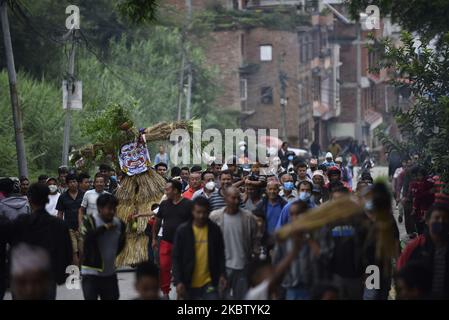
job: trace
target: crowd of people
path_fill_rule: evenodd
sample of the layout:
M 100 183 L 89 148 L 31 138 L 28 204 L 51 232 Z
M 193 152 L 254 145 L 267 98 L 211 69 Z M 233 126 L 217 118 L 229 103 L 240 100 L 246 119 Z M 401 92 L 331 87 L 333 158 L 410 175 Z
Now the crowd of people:
M 164 195 L 160 202 L 153 205 L 150 212 L 142 212 L 137 215 L 148 217 L 148 225 L 144 233 L 148 236 L 148 260 L 134 266 L 137 299 L 168 299 L 172 289 L 178 299 L 280 299 L 295 300 L 364 299 L 368 300 L 403 299 L 444 299 L 449 297 L 449 206 L 444 197 L 439 199 L 441 184 L 436 176 L 431 176 L 413 159 L 405 159 L 392 178 L 392 193 L 386 183 L 374 182 L 369 170 L 364 170 L 354 186 L 353 167 L 339 155 L 342 150 L 332 149 L 323 157 L 301 158 L 290 154 L 285 143 L 279 151 L 280 166 L 275 174 L 266 174 L 262 164 L 240 165 L 236 156 L 222 165 L 213 162 L 204 167 L 168 167 L 168 156 L 161 150 L 153 169 L 166 180 Z M 87 300 L 105 299 L 114 300 L 120 296 L 115 259 L 125 245 L 126 223 L 115 216 L 119 200 L 113 195 L 120 186 L 121 175 L 107 165 L 101 165 L 92 180 L 87 174 L 61 167 L 57 177 L 40 176 L 36 184 L 23 177 L 16 181 L 8 178 L 0 179 L 0 298 L 9 287 L 14 299 L 56 299 L 56 287 L 67 282 L 66 267 L 72 265 L 80 267 L 83 296 Z M 361 212 L 354 216 L 294 234 L 285 241 L 278 241 L 276 233 L 311 210 L 345 197 L 360 204 Z M 378 286 L 366 286 L 368 266 L 376 266 L 380 269 Z M 391 257 L 378 256 L 380 246 L 393 248 Z M 400 239 L 397 223 L 405 223 L 407 237 Z M 397 221 L 392 213 L 397 206 L 399 213 Z

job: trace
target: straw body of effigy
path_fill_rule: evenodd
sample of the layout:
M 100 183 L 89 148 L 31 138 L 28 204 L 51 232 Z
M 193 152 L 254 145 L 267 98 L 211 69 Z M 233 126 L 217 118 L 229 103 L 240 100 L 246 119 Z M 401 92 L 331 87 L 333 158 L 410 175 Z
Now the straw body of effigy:
M 116 195 L 119 201 L 119 205 L 117 209 L 117 216 L 124 221 L 127 222 L 129 216 L 138 213 L 151 213 L 151 206 L 155 203 L 159 203 L 163 195 L 165 180 L 151 168 L 147 172 L 133 176 L 126 176 L 122 179 L 120 187 L 116 190 Z M 148 238 L 144 232 L 148 221 L 148 217 L 138 217 L 135 222 L 127 223 L 126 240 L 127 241 L 125 247 L 116 260 L 117 267 L 130 266 L 148 260 Z

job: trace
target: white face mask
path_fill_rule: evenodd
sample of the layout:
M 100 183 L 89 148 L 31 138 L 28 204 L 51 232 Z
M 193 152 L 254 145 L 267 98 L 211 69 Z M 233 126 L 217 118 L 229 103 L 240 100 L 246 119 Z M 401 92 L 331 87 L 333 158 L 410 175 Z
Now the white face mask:
M 209 181 L 211 182 L 206 183 L 205 188 L 209 191 L 213 191 L 215 188 L 215 182 L 213 181 Z
M 49 187 L 50 193 L 56 193 L 58 189 L 59 188 L 55 185 L 50 185 Z

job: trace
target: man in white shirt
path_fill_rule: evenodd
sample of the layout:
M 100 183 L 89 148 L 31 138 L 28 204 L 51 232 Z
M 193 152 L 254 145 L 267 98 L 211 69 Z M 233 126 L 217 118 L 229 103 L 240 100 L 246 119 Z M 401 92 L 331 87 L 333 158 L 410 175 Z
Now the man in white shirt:
M 97 173 L 94 178 L 94 189 L 86 191 L 84 195 L 78 215 L 79 225 L 82 225 L 82 221 L 85 214 L 92 215 L 98 213 L 97 206 L 97 200 L 100 195 L 104 193 L 109 193 L 104 190 L 106 185 L 105 178 L 101 173 Z
M 47 185 L 50 190 L 50 193 L 48 197 L 50 201 L 46 204 L 45 208 L 48 213 L 53 216 L 57 216 L 58 212 L 57 208 L 56 210 L 56 205 L 58 201 L 60 194 L 58 191 L 58 184 L 56 178 L 48 178 L 46 182 Z
M 215 179 L 215 177 L 212 171 L 206 171 L 202 173 L 203 188 L 200 188 L 202 189 L 196 191 L 193 195 L 192 200 L 199 196 L 200 196 L 204 197 L 208 199 L 212 193 L 219 189 L 216 188 Z

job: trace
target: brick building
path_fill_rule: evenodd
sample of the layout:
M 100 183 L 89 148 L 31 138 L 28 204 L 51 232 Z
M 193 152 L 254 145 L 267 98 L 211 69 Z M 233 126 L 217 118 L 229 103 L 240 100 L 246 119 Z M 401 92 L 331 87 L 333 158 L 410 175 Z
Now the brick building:
M 281 137 L 286 139 L 295 147 L 308 147 L 314 138 L 323 144 L 328 142 L 328 122 L 339 114 L 339 106 L 338 69 L 339 65 L 338 46 L 330 43 L 328 39 L 333 23 L 332 15 L 321 16 L 319 12 L 323 9 L 322 1 L 301 0 L 297 1 L 285 0 L 236 0 L 210 0 L 202 1 L 192 0 L 192 10 L 213 10 L 218 5 L 228 10 L 252 13 L 257 16 L 282 12 L 278 20 L 292 19 L 292 13 L 298 17 L 298 23 L 286 27 L 274 26 L 269 24 L 228 28 L 217 28 L 202 41 L 208 63 L 219 68 L 219 86 L 223 89 L 216 101 L 217 106 L 229 110 L 240 111 L 240 125 L 243 129 L 250 128 L 278 129 Z M 185 10 L 185 0 L 169 0 L 179 10 Z M 285 107 L 285 118 L 282 112 Z
M 381 37 L 388 36 L 394 39 L 398 39 L 399 28 L 391 25 L 389 19 L 385 18 L 380 20 L 379 29 L 367 30 L 363 19 L 358 25 L 347 17 L 349 16 L 342 1 L 336 1 L 330 6 L 335 16 L 334 31 L 330 38 L 331 42 L 340 46 L 340 59 L 341 63 L 340 74 L 340 87 L 341 113 L 339 117 L 331 121 L 329 128 L 331 135 L 343 141 L 349 137 L 354 137 L 360 141 L 365 141 L 367 145 L 379 152 L 381 148 L 375 139 L 374 130 L 383 124 L 390 134 L 395 134 L 395 124 L 391 113 L 392 107 L 407 104 L 407 99 L 388 82 L 390 79 L 388 70 L 373 71 L 373 68 L 379 67 L 379 57 L 377 53 L 368 49 L 368 45 L 376 46 Z M 357 50 L 358 38 L 357 29 L 360 25 L 360 83 L 358 84 L 357 73 Z M 357 99 L 358 85 L 360 86 L 360 121 L 357 121 Z

